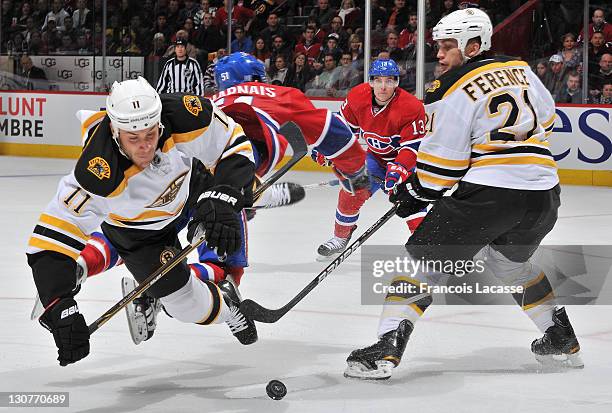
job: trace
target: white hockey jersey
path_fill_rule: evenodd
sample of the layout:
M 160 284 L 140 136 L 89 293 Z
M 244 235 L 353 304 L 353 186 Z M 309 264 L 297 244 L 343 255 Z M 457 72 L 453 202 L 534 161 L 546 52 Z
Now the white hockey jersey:
M 121 154 L 111 137 L 110 122 L 104 112 L 80 112 L 84 142 L 84 149 L 73 171 L 61 180 L 55 195 L 41 215 L 28 243 L 27 254 L 34 254 L 46 251 L 54 251 L 76 259 L 87 240 L 90 233 L 97 229 L 103 221 L 114 226 L 151 230 L 161 229 L 170 224 L 181 214 L 188 198 L 192 171 L 192 159 L 197 158 L 209 169 L 214 169 L 221 160 L 233 155 L 244 156 L 254 164 L 251 144 L 244 134 L 242 128 L 207 99 L 183 94 L 162 95 L 162 122 L 164 128 L 154 160 L 147 169 L 142 170 Z
M 527 190 L 547 190 L 558 184 L 557 166 L 549 149 L 548 137 L 553 129 L 555 117 L 555 106 L 551 95 L 525 62 L 503 57 L 498 58 L 477 60 L 444 74 L 428 89 L 425 99 L 427 118 L 427 134 L 421 143 L 418 154 L 416 171 L 420 184 L 425 188 L 441 192 L 450 188 L 460 180 L 488 186 Z

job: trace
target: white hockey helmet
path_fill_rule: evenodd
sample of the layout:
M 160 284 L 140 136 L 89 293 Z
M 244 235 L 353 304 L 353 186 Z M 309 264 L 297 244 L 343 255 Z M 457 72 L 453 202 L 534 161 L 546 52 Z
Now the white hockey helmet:
M 475 8 L 466 8 L 468 9 L 457 10 L 442 18 L 433 29 L 433 40 L 454 39 L 458 42 L 458 47 L 463 54 L 469 40 L 473 38 L 480 37 L 481 43 L 480 51 L 483 52 L 491 49 L 491 40 L 493 29 L 491 21 L 488 15 L 482 10 Z
M 160 123 L 162 109 L 162 105 L 160 97 L 156 90 L 143 78 L 139 76 L 137 79 L 132 79 L 113 83 L 111 90 L 106 100 L 106 111 L 115 130 L 115 134 L 118 134 L 118 130 L 135 131 L 146 129 L 152 126 Z

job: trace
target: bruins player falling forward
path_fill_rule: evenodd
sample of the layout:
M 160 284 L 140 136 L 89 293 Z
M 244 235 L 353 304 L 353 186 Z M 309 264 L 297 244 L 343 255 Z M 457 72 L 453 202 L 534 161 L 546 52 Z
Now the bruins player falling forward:
M 504 57 L 488 58 L 482 54 L 491 47 L 492 26 L 488 16 L 477 8 L 456 11 L 441 19 L 432 32 L 439 48 L 437 56 L 444 72 L 429 90 L 425 98 L 427 117 L 427 134 L 420 146 L 416 162 L 416 170 L 389 199 L 399 203 L 398 215 L 405 217 L 420 210 L 429 203 L 434 203 L 432 208 L 405 246 L 411 258 L 445 262 L 471 259 L 480 250 L 493 273 L 507 285 L 523 286 L 523 293 L 512 294 L 518 304 L 544 335 L 532 343 L 531 350 L 539 361 L 549 362 L 554 355 L 572 367 L 582 367 L 579 345 L 565 310 L 555 306 L 552 287 L 543 271 L 529 260 L 543 238 L 554 227 L 560 202 L 557 169 L 547 141 L 554 125 L 555 107 L 551 95 L 525 62 Z M 349 356 L 345 376 L 366 379 L 387 379 L 400 362 L 414 324 L 432 302 L 431 295 L 407 293 L 388 295 L 379 324 L 378 342 L 371 346 L 353 351 Z M 436 284 L 445 279 L 444 275 L 424 271 L 411 278 L 397 278 L 391 283 Z M 441 196 L 458 182 L 458 189 L 450 196 Z
M 188 239 L 204 228 L 207 244 L 221 255 L 235 251 L 242 244 L 238 212 L 251 202 L 255 167 L 252 148 L 241 127 L 205 98 L 182 94 L 158 95 L 144 78 L 113 84 L 106 103 L 107 110 L 91 117 L 84 126 L 84 149 L 73 171 L 60 181 L 57 192 L 40 217 L 29 241 L 27 257 L 45 311 L 39 320 L 53 335 L 58 351 L 58 360 L 62 366 L 75 362 L 87 356 L 90 349 L 88 328 L 74 298 L 78 291 L 75 261 L 91 233 L 99 227 L 116 248 L 135 279 L 141 281 L 157 269 L 180 244 L 177 235 L 178 221 L 186 218 L 187 211 L 193 208 L 195 214 L 189 224 Z M 148 290 L 153 297 L 160 298 L 167 312 L 178 321 L 205 324 L 226 322 L 241 344 L 251 344 L 257 340 L 256 326 L 239 311 L 239 294 L 228 280 L 217 284 L 191 276 L 187 264 L 177 266 Z M 192 166 L 201 165 L 215 171 L 213 176 L 203 168 Z

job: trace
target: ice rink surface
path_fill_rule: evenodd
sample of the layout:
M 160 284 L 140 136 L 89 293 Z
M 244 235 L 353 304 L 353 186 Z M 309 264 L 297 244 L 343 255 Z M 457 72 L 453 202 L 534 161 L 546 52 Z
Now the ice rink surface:
M 123 311 L 92 336 L 90 356 L 76 364 L 60 368 L 52 336 L 37 323 L 29 320 L 35 289 L 24 252 L 28 237 L 40 213 L 55 191 L 60 176 L 70 170 L 74 161 L 44 159 L 0 157 L 1 214 L 0 261 L 0 392 L 70 391 L 70 408 L 37 408 L 26 411 L 123 412 L 428 412 L 611 412 L 612 404 L 612 306 L 569 307 L 568 312 L 579 337 L 586 367 L 582 370 L 542 371 L 529 350 L 530 342 L 541 334 L 517 306 L 431 306 L 416 326 L 403 359 L 391 380 L 384 382 L 362 382 L 343 378 L 345 359 L 353 349 L 374 343 L 380 307 L 360 305 L 360 275 L 359 254 L 354 254 L 301 303 L 276 324 L 258 324 L 260 341 L 248 348 L 239 344 L 225 324 L 210 327 L 183 324 L 162 314 L 154 338 L 137 346 L 132 343 Z M 305 201 L 292 207 L 260 211 L 250 225 L 250 264 L 241 287 L 243 295 L 274 309 L 286 303 L 326 265 L 314 261 L 316 247 L 331 236 L 337 189 L 310 190 Z M 564 186 L 558 223 L 544 242 L 550 244 L 609 244 L 612 237 L 612 188 Z M 121 298 L 120 279 L 127 271 L 122 267 L 87 281 L 77 299 L 88 323 L 95 319 Z M 367 243 L 397 245 L 406 241 L 405 223 L 395 217 Z M 362 210 L 358 234 L 370 225 L 391 205 L 378 193 Z M 288 387 L 288 395 L 281 401 L 270 400 L 264 392 L 266 382 L 280 378 Z M 295 172 L 285 179 L 306 184 L 331 178 L 321 173 Z

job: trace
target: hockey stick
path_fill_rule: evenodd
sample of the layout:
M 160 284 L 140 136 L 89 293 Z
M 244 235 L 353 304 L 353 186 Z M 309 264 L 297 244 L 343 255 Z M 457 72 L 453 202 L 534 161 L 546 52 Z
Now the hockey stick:
M 361 246 L 366 240 L 383 226 L 396 212 L 397 205 L 395 205 L 380 218 L 359 237 L 353 243 L 349 245 L 343 253 L 335 259 L 323 270 L 304 288 L 292 299 L 286 304 L 280 308 L 276 309 L 267 309 L 251 299 L 245 299 L 240 306 L 241 312 L 254 320 L 265 323 L 275 323 L 296 305 L 318 285 L 347 258 Z
M 89 331 L 91 335 L 97 330 L 118 312 L 147 290 L 160 279 L 185 258 L 194 250 L 205 241 L 203 234 L 195 241 L 183 249 L 176 255 L 144 280 L 133 290 L 125 296 L 117 303 L 91 324 L 89 326 Z M 259 196 L 268 188 L 279 179 L 307 153 L 307 146 L 302 134 L 298 130 L 297 134 L 287 138 L 294 151 L 293 157 L 281 168 L 277 171 L 255 190 L 253 194 L 255 198 Z

